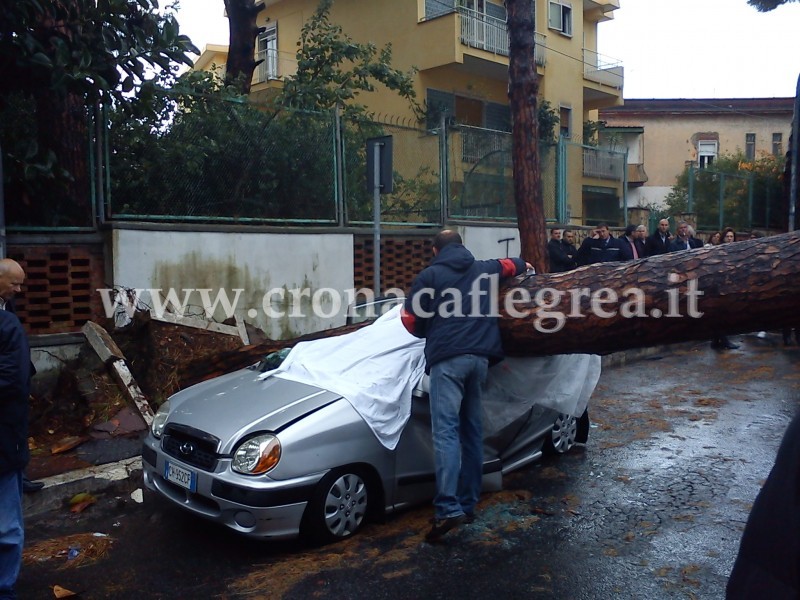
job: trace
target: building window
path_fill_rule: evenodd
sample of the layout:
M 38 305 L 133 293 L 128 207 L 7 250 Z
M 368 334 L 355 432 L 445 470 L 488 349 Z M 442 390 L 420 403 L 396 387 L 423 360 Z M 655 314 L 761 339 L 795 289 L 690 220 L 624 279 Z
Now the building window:
M 560 137 L 567 138 L 571 138 L 571 117 L 572 111 L 570 107 L 561 106 L 559 113 L 559 127 Z
M 710 167 L 713 163 L 717 155 L 718 147 L 718 143 L 715 141 L 698 141 L 698 165 L 700 169 Z
M 772 154 L 775 156 L 782 156 L 783 154 L 782 133 L 772 133 Z
M 571 4 L 565 0 L 551 0 L 549 4 L 548 27 L 560 32 L 565 35 L 572 36 L 572 11 Z
M 746 133 L 745 146 L 745 156 L 747 160 L 751 161 L 755 160 L 756 133 Z
M 277 31 L 277 25 L 273 25 L 260 34 L 257 41 L 257 51 L 256 60 L 263 60 L 257 67 L 257 81 L 262 82 L 278 78 L 278 54 Z

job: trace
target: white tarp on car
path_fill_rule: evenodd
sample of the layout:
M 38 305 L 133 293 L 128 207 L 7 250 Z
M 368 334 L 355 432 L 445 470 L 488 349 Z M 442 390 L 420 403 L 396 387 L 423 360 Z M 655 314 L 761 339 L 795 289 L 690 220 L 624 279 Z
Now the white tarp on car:
M 404 328 L 399 318 L 400 306 L 396 306 L 370 325 L 350 334 L 300 343 L 294 347 L 278 369 L 265 373 L 261 377 L 276 376 L 313 385 L 339 394 L 349 401 L 385 447 L 394 449 L 410 415 L 412 390 L 424 374 L 424 340 L 413 337 Z M 580 417 L 600 376 L 600 357 L 595 355 L 575 354 L 544 357 L 508 358 L 491 369 L 484 397 L 484 433 L 487 437 L 494 431 L 498 431 L 535 404 Z
M 393 450 L 410 415 L 412 390 L 424 373 L 424 340 L 416 338 L 407 332 L 400 321 L 400 306 L 396 306 L 370 325 L 349 334 L 296 344 L 277 370 L 266 373 L 261 377 L 274 375 L 312 385 L 337 393 L 347 399 L 370 427 L 382 444 Z

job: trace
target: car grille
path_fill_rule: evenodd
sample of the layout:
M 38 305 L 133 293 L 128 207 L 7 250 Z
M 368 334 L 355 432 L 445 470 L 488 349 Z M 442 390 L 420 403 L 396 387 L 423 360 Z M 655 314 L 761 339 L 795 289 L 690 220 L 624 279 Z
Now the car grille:
M 220 441 L 215 437 L 190 427 L 178 425 L 167 425 L 162 440 L 162 448 L 165 453 L 195 467 L 208 471 L 214 471 L 216 467 L 218 456 L 216 452 Z

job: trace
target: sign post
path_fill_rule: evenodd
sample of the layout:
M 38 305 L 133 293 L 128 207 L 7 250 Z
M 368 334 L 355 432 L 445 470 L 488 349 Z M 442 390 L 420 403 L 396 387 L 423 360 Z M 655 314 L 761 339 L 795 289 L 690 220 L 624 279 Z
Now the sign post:
M 373 192 L 373 221 L 374 231 L 373 235 L 374 259 L 374 292 L 376 298 L 381 295 L 380 229 L 381 208 L 380 203 L 380 194 L 390 194 L 393 190 L 392 165 L 392 135 L 367 139 L 367 188 Z

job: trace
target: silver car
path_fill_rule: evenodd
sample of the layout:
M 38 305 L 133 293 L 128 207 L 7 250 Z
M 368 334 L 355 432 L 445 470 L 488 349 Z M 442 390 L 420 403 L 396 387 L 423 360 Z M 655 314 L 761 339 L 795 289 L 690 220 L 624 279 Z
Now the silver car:
M 260 364 L 179 391 L 160 407 L 142 450 L 145 486 L 185 509 L 248 536 L 269 539 L 291 538 L 300 535 L 322 542 L 344 539 L 355 533 L 367 519 L 430 500 L 435 493 L 435 484 L 429 407 L 425 376 L 415 385 L 411 400 L 411 414 L 393 450 L 385 447 L 346 398 L 325 389 L 276 376 L 260 377 Z M 525 387 L 527 398 L 507 399 L 503 384 L 509 373 L 520 371 L 512 366 L 537 359 L 508 359 L 489 371 L 497 393 L 484 399 L 485 442 L 484 491 L 496 491 L 502 488 L 502 475 L 536 460 L 545 452 L 562 453 L 587 440 L 589 425 L 588 411 L 582 407 L 578 418 L 538 404 L 535 397 L 543 386 Z M 492 419 L 512 405 L 518 408 L 505 419 Z M 492 401 L 503 405 L 497 411 L 491 407 Z

